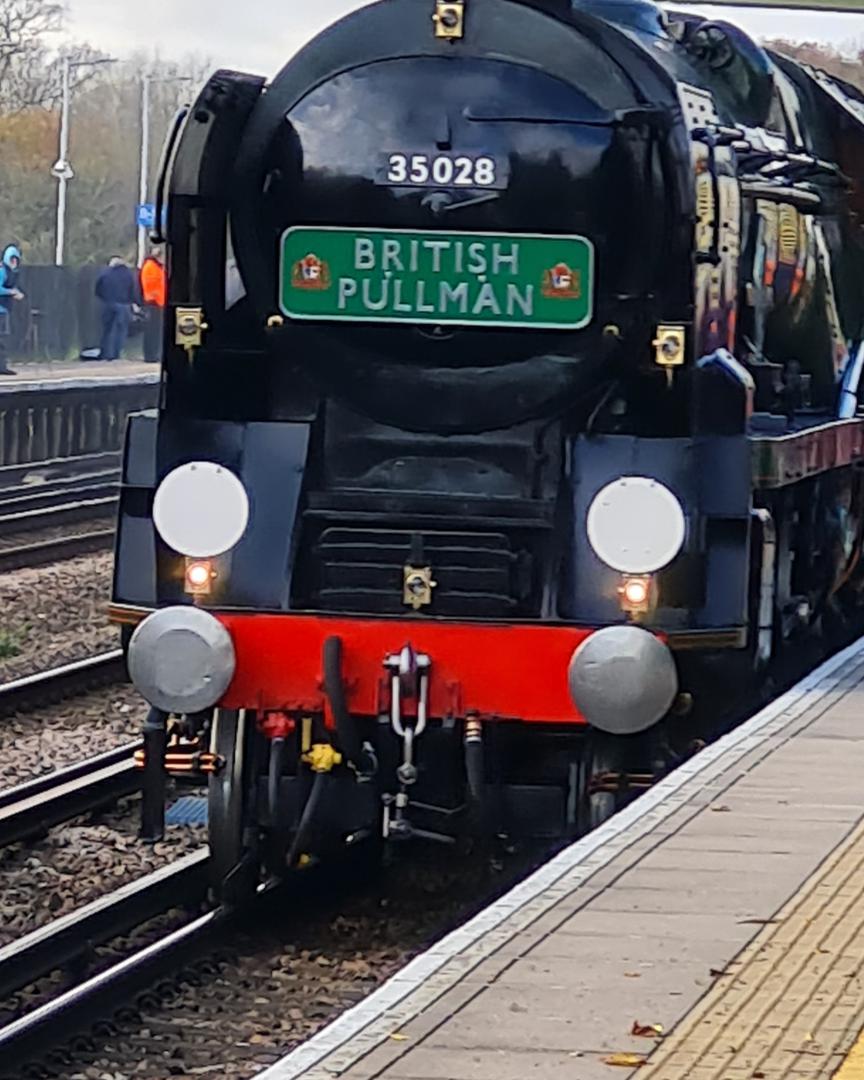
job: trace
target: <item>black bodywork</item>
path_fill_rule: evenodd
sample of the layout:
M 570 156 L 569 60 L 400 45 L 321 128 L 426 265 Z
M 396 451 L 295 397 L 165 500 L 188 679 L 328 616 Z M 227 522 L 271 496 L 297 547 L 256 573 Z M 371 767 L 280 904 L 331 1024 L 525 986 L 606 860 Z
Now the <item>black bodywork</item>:
M 853 91 L 762 49 L 735 28 L 689 16 L 665 16 L 649 3 L 546 4 L 511 0 L 468 0 L 464 38 L 439 41 L 432 32 L 431 0 L 382 0 L 343 19 L 300 52 L 272 82 L 221 70 L 189 111 L 165 160 L 170 282 L 161 410 L 134 418 L 128 433 L 114 602 L 150 608 L 184 600 L 182 561 L 157 538 L 149 517 L 155 486 L 175 465 L 204 456 L 239 474 L 261 512 L 231 555 L 211 603 L 218 607 L 404 614 L 400 576 L 406 561 L 433 561 L 440 583 L 431 609 L 416 616 L 568 621 L 596 626 L 625 620 L 616 591 L 619 576 L 601 563 L 584 538 L 586 507 L 606 482 L 628 472 L 663 480 L 684 505 L 689 526 L 683 554 L 658 576 L 658 602 L 647 623 L 698 646 L 751 644 L 760 554 L 750 550 L 752 510 L 772 497 L 759 495 L 752 464 L 753 438 L 787 434 L 835 418 L 839 380 L 862 331 L 860 168 L 864 111 Z M 596 299 L 591 323 L 577 331 L 295 322 L 279 315 L 279 237 L 292 224 L 585 235 L 596 250 Z M 508 162 L 507 184 L 493 191 L 415 188 L 380 183 L 381 151 L 393 148 L 494 153 Z M 178 307 L 203 309 L 208 326 L 199 349 L 177 343 L 173 314 Z M 683 328 L 684 363 L 671 369 L 658 362 L 655 337 L 664 324 Z M 802 593 L 826 597 L 834 575 L 796 581 L 789 566 L 778 610 Z M 817 497 L 827 509 L 848 499 L 848 482 L 832 480 Z

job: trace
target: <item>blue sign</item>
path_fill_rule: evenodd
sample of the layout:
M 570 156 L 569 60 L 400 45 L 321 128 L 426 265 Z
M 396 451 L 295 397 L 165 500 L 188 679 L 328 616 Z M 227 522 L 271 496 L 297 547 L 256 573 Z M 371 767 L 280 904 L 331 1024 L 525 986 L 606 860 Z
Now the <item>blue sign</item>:
M 136 214 L 136 222 L 138 227 L 148 229 L 154 228 L 156 220 L 155 205 L 151 203 L 146 203 L 137 205 Z

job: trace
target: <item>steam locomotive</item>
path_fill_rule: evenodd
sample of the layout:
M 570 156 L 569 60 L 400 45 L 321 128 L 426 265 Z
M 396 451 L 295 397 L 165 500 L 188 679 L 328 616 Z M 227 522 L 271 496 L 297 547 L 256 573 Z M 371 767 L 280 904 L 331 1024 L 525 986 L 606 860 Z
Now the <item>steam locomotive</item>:
M 150 704 L 144 747 L 144 835 L 162 832 L 165 772 L 207 780 L 214 893 L 237 902 L 266 879 L 366 839 L 564 836 L 590 828 L 697 744 L 716 699 L 757 682 L 796 639 L 836 634 L 854 614 L 861 586 L 863 425 L 858 413 L 864 338 L 864 99 L 852 86 L 761 47 L 734 26 L 629 0 L 378 0 L 329 27 L 272 80 L 219 70 L 178 123 L 165 150 L 158 220 L 165 209 L 169 286 L 160 409 L 131 417 L 126 443 L 111 614 L 123 626 L 131 678 Z

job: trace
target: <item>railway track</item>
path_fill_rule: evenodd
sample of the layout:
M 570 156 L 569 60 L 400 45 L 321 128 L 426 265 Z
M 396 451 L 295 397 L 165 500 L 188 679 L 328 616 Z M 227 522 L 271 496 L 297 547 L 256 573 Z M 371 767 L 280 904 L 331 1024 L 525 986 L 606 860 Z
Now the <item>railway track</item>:
M 25 485 L 0 491 L 0 536 L 65 523 L 70 516 L 77 521 L 79 511 L 85 516 L 93 516 L 96 511 L 106 513 L 116 505 L 119 474 L 115 469 L 74 480 L 66 480 L 34 485 Z
M 22 538 L 20 543 L 0 548 L 0 571 L 40 565 L 57 560 L 108 549 L 113 541 L 114 529 L 106 526 L 76 529 L 73 533 L 30 542 L 23 537 L 41 530 L 81 526 L 115 514 L 121 475 L 117 454 L 96 454 L 74 459 L 52 461 L 0 469 L 0 538 Z
M 117 495 L 106 495 L 83 498 L 74 496 L 70 493 L 65 502 L 59 502 L 52 506 L 16 511 L 12 513 L 0 513 L 0 536 L 17 535 L 60 526 L 77 525 L 86 521 L 112 514 L 117 506 Z
M 25 568 L 39 566 L 69 558 L 109 550 L 113 544 L 115 533 L 113 528 L 96 528 L 46 540 L 25 543 L 4 549 L 0 548 L 0 573 Z
M 334 867 L 319 867 L 278 888 L 262 888 L 253 906 L 240 912 L 223 907 L 199 915 L 193 909 L 183 926 L 158 924 L 146 931 L 162 935 L 129 955 L 128 941 L 111 948 L 123 957 L 103 969 L 79 979 L 75 986 L 37 983 L 47 973 L 87 956 L 82 940 L 101 944 L 157 912 L 158 904 L 143 905 L 150 887 L 139 882 L 0 949 L 0 1001 L 11 998 L 10 1009 L 32 1007 L 0 1027 L 0 1077 L 84 1074 L 93 1065 L 110 1075 L 131 1075 L 146 1064 L 145 1075 L 164 1077 L 166 1042 L 149 1036 L 150 1025 L 176 1033 L 181 1043 L 169 1036 L 170 1062 L 182 1069 L 190 1042 L 207 1040 L 194 1050 L 196 1065 L 234 1061 L 238 1046 L 255 1056 L 261 1050 L 242 1014 L 251 1007 L 268 1015 L 263 1025 L 273 1031 L 276 1047 L 325 1021 L 338 996 L 340 1010 L 354 1005 L 394 970 L 394 950 L 401 964 L 490 899 L 504 893 L 532 864 L 520 859 L 504 873 L 478 875 L 478 867 L 454 866 L 448 855 L 443 866 L 435 861 L 432 890 L 426 861 L 405 860 L 398 873 L 370 879 L 337 873 Z M 201 850 L 159 872 L 152 889 L 161 891 L 164 911 L 206 899 L 207 857 Z M 293 1021 L 271 1028 L 272 1017 L 290 1014 Z M 356 979 L 368 956 L 369 972 Z M 103 1068 L 102 1057 L 111 1059 L 112 1069 Z M 121 901 L 123 891 L 138 897 Z M 182 1074 L 206 1071 L 192 1066 Z M 101 1047 L 107 1033 L 111 1046 Z M 348 971 L 333 973 L 344 964 Z
M 141 771 L 134 764 L 134 753 L 140 744 L 130 743 L 17 786 L 0 790 L 0 847 L 27 839 L 82 814 L 99 808 L 140 789 Z
M 17 679 L 0 685 L 0 719 L 17 711 L 28 710 L 52 703 L 71 694 L 84 692 L 115 682 L 126 681 L 125 661 L 121 649 L 114 649 L 98 655 L 59 666 L 53 669 Z
M 34 486 L 51 482 L 60 483 L 69 483 L 79 479 L 113 472 L 119 476 L 121 454 L 117 451 L 106 451 L 81 455 L 26 462 L 19 464 L 0 466 L 0 494 L 22 489 L 33 490 Z
M 0 790 L 0 847 L 26 839 L 74 817 L 112 802 L 139 789 L 141 772 L 134 766 L 134 752 L 140 745 L 130 743 L 15 786 Z M 73 694 L 125 678 L 123 651 L 119 649 L 0 685 L 0 716 L 24 709 L 31 709 Z
M 0 949 L 0 1000 L 38 981 L 42 977 L 91 953 L 93 948 L 126 933 L 174 907 L 200 905 L 207 892 L 207 851 L 201 848 L 174 863 L 93 902 Z M 62 992 L 31 1011 L 0 1028 L 0 1058 L 3 1074 L 14 1073 L 19 1065 L 45 1052 L 46 1046 L 55 1046 L 75 1031 L 111 1015 L 118 1001 L 150 985 L 162 975 L 172 973 L 224 926 L 231 914 L 225 909 L 217 909 L 192 919 L 189 923 Z

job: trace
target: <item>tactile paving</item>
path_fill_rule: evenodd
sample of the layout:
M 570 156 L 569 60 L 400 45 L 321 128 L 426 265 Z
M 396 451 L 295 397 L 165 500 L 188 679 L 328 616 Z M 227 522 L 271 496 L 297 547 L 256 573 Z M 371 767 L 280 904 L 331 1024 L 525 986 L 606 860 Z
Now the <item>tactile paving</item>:
M 638 1073 L 639 1080 L 816 1080 L 833 1077 L 864 1023 L 864 826 L 860 826 L 833 852 L 775 918 L 770 919 L 749 946 L 718 976 L 715 985 L 657 1049 Z

